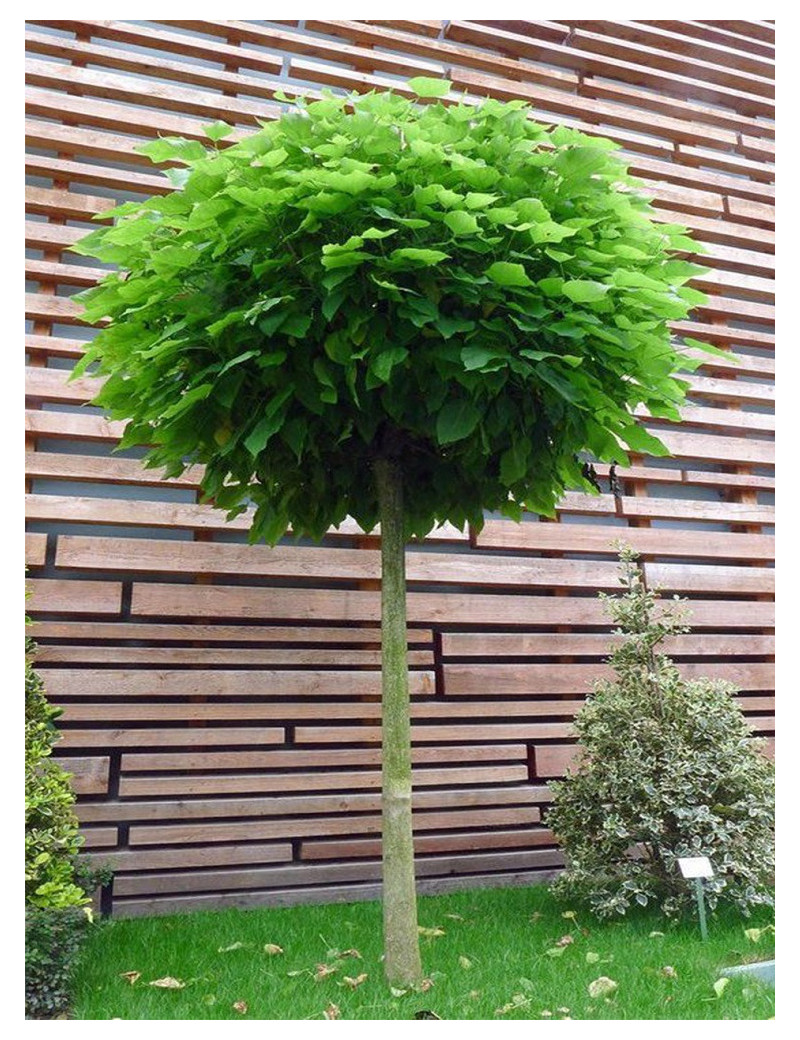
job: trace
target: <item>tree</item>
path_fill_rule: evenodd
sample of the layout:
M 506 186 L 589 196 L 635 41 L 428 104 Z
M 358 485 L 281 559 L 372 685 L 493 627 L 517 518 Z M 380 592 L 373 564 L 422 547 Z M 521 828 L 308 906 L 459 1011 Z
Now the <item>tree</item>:
M 707 898 L 712 910 L 720 898 L 733 903 L 746 915 L 752 906 L 773 902 L 770 890 L 774 872 L 774 771 L 736 701 L 732 684 L 705 679 L 683 680 L 669 657 L 658 651 L 664 640 L 689 631 L 681 605 L 657 609 L 657 594 L 645 586 L 634 551 L 622 549 L 620 580 L 626 591 L 619 598 L 606 598 L 620 637 L 609 659 L 616 678 L 600 681 L 575 720 L 582 755 L 575 770 L 553 785 L 554 802 L 546 821 L 560 839 L 568 864 L 553 886 L 557 895 L 587 900 L 599 918 L 624 913 L 633 905 L 658 905 L 666 915 L 692 911 L 692 891 L 679 873 L 678 857 L 709 856 L 716 875 L 706 883 Z
M 109 318 L 76 371 L 96 362 L 106 381 L 96 401 L 114 417 L 129 420 L 121 445 L 150 445 L 146 463 L 178 476 L 191 461 L 204 464 L 204 496 L 234 517 L 253 505 L 251 539 L 274 544 L 288 530 L 318 539 L 350 515 L 368 532 L 380 521 L 382 538 L 384 893 L 387 978 L 395 985 L 420 979 L 411 839 L 409 713 L 406 666 L 404 543 L 445 521 L 480 528 L 487 508 L 520 519 L 524 509 L 550 514 L 566 486 L 588 487 L 578 452 L 624 464 L 625 447 L 665 455 L 662 444 L 631 418 L 635 407 L 675 420 L 686 386 L 674 373 L 695 363 L 670 343 L 666 321 L 682 318 L 703 296 L 683 284 L 701 269 L 671 255 L 695 247 L 677 225 L 653 225 L 648 205 L 607 140 L 540 126 L 522 101 L 444 104 L 451 84 L 419 77 L 408 84 L 423 105 L 392 92 L 334 97 L 302 105 L 228 148 L 218 145 L 233 129 L 220 122 L 205 129 L 213 151 L 194 141 L 166 137 L 139 148 L 154 161 L 174 164 L 166 173 L 176 191 L 111 211 L 117 222 L 82 239 L 76 251 L 123 267 L 82 296 L 88 322 Z

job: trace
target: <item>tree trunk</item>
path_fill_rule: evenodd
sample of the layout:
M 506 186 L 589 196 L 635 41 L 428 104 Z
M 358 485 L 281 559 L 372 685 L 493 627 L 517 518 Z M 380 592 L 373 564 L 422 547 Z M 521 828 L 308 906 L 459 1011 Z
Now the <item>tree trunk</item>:
M 405 553 L 401 470 L 395 462 L 380 458 L 374 465 L 381 526 L 382 748 L 382 835 L 385 974 L 390 985 L 405 988 L 420 983 L 422 976 L 417 919 L 411 804 L 412 793 L 409 690 L 408 686 Z

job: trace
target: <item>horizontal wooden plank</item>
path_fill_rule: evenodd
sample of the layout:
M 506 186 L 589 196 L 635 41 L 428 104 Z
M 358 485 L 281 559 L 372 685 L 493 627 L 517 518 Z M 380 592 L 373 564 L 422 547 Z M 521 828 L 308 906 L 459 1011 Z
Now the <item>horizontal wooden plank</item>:
M 228 522 L 225 511 L 209 505 L 158 502 L 139 500 L 33 494 L 26 497 L 26 516 L 32 520 L 62 520 L 74 523 L 86 523 L 196 530 L 249 530 L 253 513 L 252 509 Z M 86 416 L 69 413 L 43 412 L 33 410 L 26 413 L 26 431 L 43 436 L 104 441 L 118 440 L 124 431 L 124 423 L 106 420 L 98 416 Z M 348 518 L 336 528 L 328 531 L 329 537 L 379 537 L 379 527 L 366 534 L 352 518 Z M 466 542 L 469 534 L 458 530 L 451 524 L 444 524 L 428 533 L 426 541 Z
M 162 470 L 145 468 L 139 460 L 36 451 L 27 453 L 25 459 L 26 474 L 32 477 L 94 483 L 132 485 L 147 487 L 178 487 L 197 488 L 203 471 L 201 467 L 195 466 L 189 467 L 181 476 L 164 479 Z
M 79 795 L 85 795 L 106 794 L 108 790 L 110 761 L 108 756 L 97 756 L 95 757 L 67 757 L 54 759 L 70 776 L 72 789 Z
M 120 796 L 127 797 L 161 795 L 190 795 L 271 792 L 381 789 L 381 771 L 326 772 L 309 772 L 278 774 L 249 774 L 198 776 L 123 777 L 120 783 Z M 518 782 L 528 780 L 528 769 L 526 764 L 494 766 L 470 766 L 432 769 L 420 768 L 413 769 L 413 782 L 415 787 L 448 784 L 481 784 Z
M 301 696 L 318 698 L 381 696 L 381 671 L 305 671 L 215 670 L 208 671 L 148 669 L 144 670 L 82 669 L 39 669 L 51 697 L 90 696 L 107 696 L 112 688 L 114 697 L 176 696 L 180 697 L 207 696 L 224 697 Z M 432 694 L 434 687 L 432 672 L 414 671 L 409 677 L 411 695 L 426 696 Z
M 475 537 L 476 548 L 516 550 L 584 552 L 615 554 L 614 543 L 620 538 L 645 557 L 649 555 L 741 560 L 773 560 L 775 555 L 775 538 L 769 535 L 715 532 L 712 540 L 703 532 L 672 529 L 621 527 L 587 524 L 517 523 L 510 521 L 490 519 Z
M 513 830 L 478 831 L 462 833 L 430 834 L 415 833 L 414 838 L 415 855 L 449 852 L 524 847 L 528 848 L 554 844 L 555 840 L 551 832 L 541 827 L 525 827 Z M 381 855 L 381 840 L 368 838 L 334 840 L 311 840 L 301 842 L 301 860 L 312 861 L 343 858 L 372 857 Z
M 172 584 L 134 583 L 131 609 L 134 616 L 213 617 L 217 618 L 250 617 L 330 621 L 377 621 L 380 615 L 379 593 L 359 590 L 299 590 L 280 588 L 246 588 L 234 586 L 205 586 L 200 600 L 195 587 Z M 540 625 L 549 626 L 559 624 L 594 626 L 607 623 L 603 605 L 596 598 L 507 595 L 411 592 L 408 596 L 408 619 L 413 623 Z M 774 604 L 749 602 L 745 612 L 737 602 L 692 600 L 692 624 L 696 627 L 731 628 L 768 627 L 774 617 Z
M 278 701 L 274 703 L 229 702 L 189 703 L 182 701 L 162 703 L 141 702 L 113 703 L 76 702 L 50 694 L 63 713 L 60 717 L 63 724 L 91 722 L 103 723 L 156 722 L 160 723 L 209 721 L 216 722 L 277 721 L 289 724 L 296 722 L 380 722 L 382 715 L 381 703 L 376 702 L 335 702 L 326 704 L 326 711 L 319 704 Z M 519 701 L 492 701 L 489 705 L 472 702 L 412 701 L 410 712 L 412 718 L 445 722 L 483 717 L 488 709 L 499 718 L 536 718 L 540 716 L 574 716 L 580 708 L 580 701 L 526 699 Z M 564 692 L 562 685 L 577 694 L 586 694 L 590 690 L 591 680 L 581 681 L 581 673 L 595 671 L 598 677 L 611 674 L 602 666 L 561 666 L 561 672 L 573 677 L 566 679 L 556 666 L 540 666 L 551 673 L 536 692 L 557 695 Z M 482 696 L 515 692 L 529 694 L 524 677 L 520 679 L 519 689 L 506 688 L 498 677 L 498 688 L 494 689 L 495 673 L 475 680 L 476 690 L 466 690 L 454 679 L 450 679 L 445 669 L 445 689 L 452 685 L 456 694 L 470 693 Z M 281 696 L 281 685 L 275 685 L 274 696 Z M 769 666 L 769 688 L 773 685 L 772 670 Z M 209 696 L 213 696 L 213 687 L 209 687 Z M 503 666 L 493 666 L 498 672 Z M 518 666 L 526 669 L 538 666 Z
M 88 195 L 61 189 L 52 189 L 27 185 L 25 191 L 25 212 L 76 220 L 89 220 L 98 216 L 115 205 L 114 200 L 106 197 Z
M 76 813 L 81 822 L 108 822 L 122 820 L 155 821 L 171 820 L 226 819 L 234 817 L 286 817 L 295 814 L 319 814 L 348 815 L 359 812 L 370 813 L 380 809 L 381 797 L 379 793 L 347 793 L 328 795 L 222 798 L 200 798 L 183 801 L 143 801 L 92 803 L 81 803 L 76 806 Z M 421 812 L 428 809 L 515 806 L 527 806 L 549 796 L 546 788 L 527 785 L 518 785 L 511 787 L 470 788 L 449 790 L 414 791 L 413 808 Z M 354 817 L 349 822 L 355 832 L 360 826 L 360 821 Z
M 122 588 L 121 583 L 112 581 L 45 579 L 31 579 L 28 584 L 31 594 L 26 604 L 26 611 L 32 613 L 113 614 L 118 614 L 121 608 Z
M 83 377 L 70 382 L 67 378 L 68 374 L 60 370 L 29 366 L 25 372 L 25 387 L 26 397 L 34 401 L 83 402 L 90 401 L 99 391 L 102 385 L 101 381 L 91 377 Z
M 622 638 L 607 634 L 585 633 L 470 633 L 444 632 L 442 636 L 442 654 L 446 657 L 497 657 L 509 656 L 554 657 L 607 656 L 612 648 L 621 643 Z M 660 650 L 671 656 L 714 656 L 727 657 L 772 655 L 775 649 L 774 636 L 749 634 L 720 635 L 708 633 L 700 636 L 690 634 L 673 637 L 660 644 Z
M 118 841 L 118 829 L 115 827 L 83 827 L 80 832 L 84 843 L 83 847 L 87 849 L 113 847 L 117 845 Z
M 565 723 L 540 723 L 488 724 L 484 722 L 480 725 L 412 725 L 411 734 L 412 742 L 448 741 L 455 743 L 470 743 L 485 740 L 533 740 L 569 737 L 573 735 L 572 725 Z M 316 744 L 350 742 L 380 743 L 381 737 L 380 727 L 366 727 L 342 726 L 298 726 L 295 731 L 296 744 Z
M 40 664 L 59 663 L 171 666 L 188 665 L 195 667 L 214 665 L 227 665 L 231 667 L 266 665 L 320 666 L 334 668 L 359 665 L 380 668 L 382 659 L 380 649 L 371 650 L 336 647 L 325 649 L 292 648 L 288 649 L 257 649 L 186 647 L 177 648 L 131 647 L 70 645 L 50 645 L 38 647 L 37 660 Z M 433 666 L 433 650 L 408 650 L 407 663 L 414 666 Z
M 42 533 L 35 533 L 27 532 L 25 535 L 25 561 L 26 567 L 42 567 L 45 563 L 47 544 L 47 535 Z
M 115 169 L 71 160 L 62 155 L 56 157 L 28 154 L 24 157 L 26 172 L 33 176 L 48 177 L 65 184 L 77 183 L 110 188 L 133 193 L 141 192 L 143 197 L 167 192 L 174 189 L 163 175 L 142 173 L 136 171 Z
M 138 728 L 88 729 L 62 728 L 59 748 L 64 749 L 98 748 L 105 750 L 120 748 L 142 748 L 238 746 L 282 745 L 285 739 L 285 730 L 281 727 L 248 726 L 244 727 L 223 726 L 215 728 L 210 727 L 160 728 Z
M 317 627 L 243 625 L 162 624 L 142 622 L 94 622 L 91 631 L 91 640 L 128 640 L 212 642 L 306 643 L 313 644 L 351 644 L 380 645 L 381 639 L 379 626 Z M 88 637 L 83 622 L 55 621 L 38 622 L 37 630 L 43 638 L 69 639 L 79 641 Z M 411 645 L 430 644 L 433 637 L 431 629 L 414 628 L 408 630 L 408 640 Z
M 173 823 L 162 824 L 132 824 L 130 828 L 130 847 L 152 845 L 162 846 L 200 842 L 224 842 L 269 840 L 275 838 L 295 837 L 302 838 L 329 835 L 381 834 L 381 815 L 366 815 L 355 817 L 340 814 L 316 819 L 264 819 L 236 822 Z M 541 812 L 537 804 L 510 808 L 483 806 L 479 809 L 466 808 L 414 813 L 414 831 L 431 831 L 482 826 L 519 826 L 539 823 Z
M 296 749 L 229 751 L 191 751 L 164 753 L 125 753 L 122 757 L 121 768 L 123 773 L 157 771 L 164 772 L 227 769 L 253 769 L 264 770 L 287 769 L 307 769 L 313 767 L 335 767 L 342 769 L 358 766 L 378 766 L 382 763 L 380 748 L 331 748 L 311 749 Z M 524 744 L 484 745 L 470 746 L 469 759 L 471 763 L 492 762 L 525 762 L 528 750 Z M 463 749 L 445 745 L 412 748 L 412 762 L 415 767 L 437 763 L 463 763 Z
M 577 745 L 541 745 L 536 747 L 534 752 L 535 762 L 535 774 L 537 778 L 554 778 L 564 776 L 567 771 L 576 767 L 580 758 L 580 750 Z
M 775 594 L 775 570 L 769 568 L 717 566 L 677 564 L 663 564 L 647 562 L 643 565 L 648 586 L 674 592 L 725 592 L 743 595 L 750 594 Z
M 185 869 L 195 867 L 200 868 L 241 864 L 259 864 L 288 862 L 292 861 L 292 846 L 288 843 L 276 844 L 228 845 L 176 849 L 172 848 L 112 851 L 92 854 L 85 857 L 93 869 L 104 867 L 119 872 L 166 869 L 176 867 Z
M 448 664 L 444 665 L 444 689 L 448 696 L 490 697 L 495 696 L 534 696 L 538 694 L 582 694 L 590 690 L 594 680 L 612 678 L 614 673 L 610 667 L 604 664 L 579 665 L 523 664 L 476 664 Z M 682 663 L 677 666 L 680 673 L 685 679 L 708 678 L 724 680 L 743 690 L 769 690 L 774 688 L 775 676 L 774 665 L 767 663 L 722 662 L 705 661 L 700 663 Z M 510 707 L 504 704 L 499 716 L 509 712 Z M 563 709 L 565 713 L 569 710 L 569 705 L 564 701 Z
M 84 341 L 62 337 L 36 334 L 38 335 L 25 335 L 25 352 L 37 357 L 69 357 L 76 358 L 81 357 L 87 344 Z

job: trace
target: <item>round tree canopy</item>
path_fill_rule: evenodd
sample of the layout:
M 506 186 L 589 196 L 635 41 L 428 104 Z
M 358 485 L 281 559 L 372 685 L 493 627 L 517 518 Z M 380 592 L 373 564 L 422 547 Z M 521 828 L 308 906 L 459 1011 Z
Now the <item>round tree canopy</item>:
M 403 473 L 407 533 L 422 536 L 438 523 L 482 525 L 484 509 L 520 518 L 523 508 L 549 514 L 566 487 L 586 487 L 578 452 L 624 464 L 626 449 L 665 455 L 661 443 L 631 418 L 635 408 L 675 420 L 687 385 L 675 375 L 693 363 L 670 343 L 667 321 L 683 318 L 704 296 L 683 284 L 702 269 L 673 255 L 698 250 L 679 226 L 653 223 L 650 205 L 616 154 L 613 142 L 563 128 L 546 130 L 523 102 L 444 103 L 448 82 L 420 79 L 409 84 L 426 105 L 391 92 L 328 98 L 302 105 L 226 148 L 217 143 L 235 131 L 221 122 L 206 128 L 209 143 L 166 137 L 139 148 L 155 162 L 174 164 L 166 172 L 174 191 L 111 211 L 117 220 L 72 247 L 122 269 L 82 295 L 87 322 L 108 318 L 77 370 L 100 360 L 96 372 L 108 376 L 96 402 L 128 425 L 121 446 L 150 445 L 146 463 L 178 476 L 189 463 L 204 463 L 203 494 L 233 516 L 255 505 L 251 538 L 275 543 L 288 529 L 318 538 L 350 514 L 368 531 L 377 521 L 377 496 L 369 467 L 379 457 L 396 460 Z

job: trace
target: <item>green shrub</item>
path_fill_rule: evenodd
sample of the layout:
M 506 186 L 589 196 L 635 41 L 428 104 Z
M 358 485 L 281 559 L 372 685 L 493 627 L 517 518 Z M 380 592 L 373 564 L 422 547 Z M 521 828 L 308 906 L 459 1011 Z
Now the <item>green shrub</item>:
M 54 909 L 31 905 L 26 908 L 26 1018 L 52 1018 L 68 1011 L 71 975 L 78 951 L 89 926 L 89 918 L 82 908 L 74 906 Z
M 691 909 L 693 896 L 677 865 L 678 857 L 709 856 L 716 874 L 705 887 L 712 910 L 721 898 L 733 902 L 746 915 L 753 905 L 772 902 L 770 891 L 774 866 L 774 773 L 772 763 L 764 756 L 732 694 L 737 691 L 728 683 L 703 679 L 684 681 L 669 657 L 655 651 L 664 638 L 689 631 L 678 608 L 656 610 L 657 594 L 645 588 L 633 551 L 625 549 L 621 552 L 623 596 L 607 600 L 621 639 L 609 658 L 617 678 L 599 682 L 575 720 L 582 754 L 577 767 L 563 780 L 553 784 L 554 804 L 546 819 L 563 847 L 568 866 L 553 885 L 556 895 L 586 901 L 600 918 L 624 913 L 633 905 L 657 904 L 669 916 Z
M 41 679 L 32 668 L 31 657 L 36 646 L 26 638 L 25 792 L 26 812 L 25 852 L 26 954 L 26 1016 L 33 1018 L 52 1017 L 66 1010 L 68 1003 L 68 981 L 78 948 L 90 920 L 89 894 L 96 885 L 97 877 L 76 863 L 76 856 L 82 843 L 73 809 L 75 798 L 67 773 L 49 756 L 59 736 L 53 722 L 60 712 L 47 702 Z
M 84 890 L 74 882 L 74 860 L 82 843 L 73 809 L 75 798 L 68 775 L 49 755 L 59 737 L 53 721 L 61 712 L 47 702 L 41 679 L 32 667 L 31 656 L 36 646 L 28 638 L 26 645 L 25 791 L 26 809 L 26 904 L 43 908 L 60 908 L 85 904 L 89 901 Z

